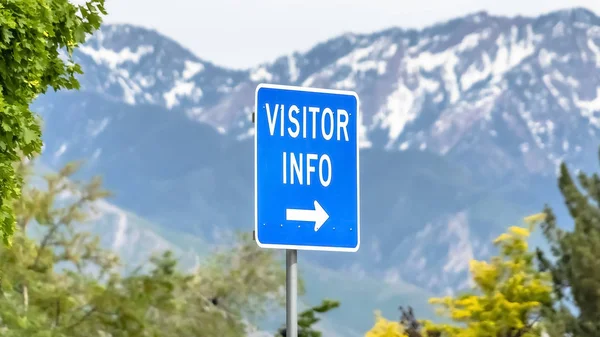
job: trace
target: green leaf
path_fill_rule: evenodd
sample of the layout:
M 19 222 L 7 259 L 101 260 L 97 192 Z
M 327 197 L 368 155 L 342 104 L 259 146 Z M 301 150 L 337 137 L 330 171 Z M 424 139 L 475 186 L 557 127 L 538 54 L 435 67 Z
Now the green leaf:
M 26 128 L 28 129 L 24 129 L 24 133 L 23 137 L 25 144 L 31 144 L 34 140 L 38 139 L 36 134 L 33 130 Z

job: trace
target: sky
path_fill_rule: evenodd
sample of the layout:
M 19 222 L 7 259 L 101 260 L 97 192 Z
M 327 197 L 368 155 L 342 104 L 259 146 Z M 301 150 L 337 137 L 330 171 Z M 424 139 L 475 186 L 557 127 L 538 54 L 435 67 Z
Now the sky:
M 317 43 L 347 32 L 368 33 L 392 27 L 421 28 L 442 21 L 483 10 L 495 15 L 519 15 L 534 16 L 554 10 L 576 7 L 585 7 L 600 15 L 600 0 L 417 0 L 196 0 L 106 0 L 108 15 L 106 23 L 130 23 L 153 29 L 177 41 L 201 58 L 222 66 L 241 69 L 259 65 L 295 51 L 306 51 Z

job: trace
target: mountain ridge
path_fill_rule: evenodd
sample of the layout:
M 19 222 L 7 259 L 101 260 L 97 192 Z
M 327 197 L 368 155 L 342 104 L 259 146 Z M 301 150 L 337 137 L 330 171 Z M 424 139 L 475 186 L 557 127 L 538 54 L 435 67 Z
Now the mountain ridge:
M 419 30 L 392 28 L 369 34 L 343 34 L 318 44 L 303 54 L 294 52 L 245 70 L 230 70 L 201 59 L 171 40 L 150 47 L 143 29 L 130 26 L 106 26 L 77 54 L 78 60 L 96 73 L 102 64 L 109 68 L 108 75 L 95 79 L 90 76 L 83 77 L 83 90 L 92 90 L 129 104 L 147 103 L 160 105 L 170 109 L 181 107 L 190 118 L 211 125 L 220 132 L 232 134 L 241 139 L 253 136 L 253 129 L 250 117 L 254 87 L 261 82 L 355 90 L 362 98 L 361 147 L 375 146 L 401 151 L 410 147 L 463 158 L 467 146 L 470 160 L 487 163 L 484 168 L 500 175 L 505 171 L 515 172 L 521 169 L 551 175 L 560 159 L 570 157 L 569 161 L 581 166 L 590 164 L 577 153 L 587 149 L 581 144 L 595 138 L 599 123 L 594 112 L 600 102 L 600 94 L 583 89 L 599 84 L 592 71 L 592 63 L 600 64 L 598 17 L 588 10 L 580 8 L 555 12 L 537 18 L 492 16 L 482 11 Z M 102 54 L 103 43 L 123 54 L 120 62 L 114 55 Z M 488 143 L 473 158 L 472 144 L 476 138 Z M 144 37 L 124 48 L 122 40 L 133 33 Z M 582 49 L 581 54 L 562 55 L 558 52 L 574 43 L 574 49 Z M 551 113 L 565 122 L 544 125 Z M 542 111 L 555 101 L 559 106 L 533 116 L 530 111 Z M 565 112 L 576 112 L 580 117 L 560 117 Z M 551 65 L 565 60 L 577 66 Z M 534 91 L 539 98 L 534 101 L 522 94 L 531 95 Z M 151 38 L 165 37 L 152 31 Z M 566 136 L 577 141 L 571 145 Z M 569 145 L 577 151 L 569 154 Z M 577 64 L 568 59 L 578 57 Z M 554 72 L 544 71 L 549 65 Z M 504 105 L 507 113 L 498 110 Z M 108 38 L 118 33 L 124 36 Z
M 295 49 L 275 57 L 258 62 L 252 66 L 240 67 L 233 67 L 221 64 L 213 60 L 207 58 L 203 58 L 201 54 L 193 52 L 192 50 L 181 45 L 176 38 L 163 33 L 159 29 L 151 27 L 124 22 L 113 22 L 104 24 L 105 27 L 118 27 L 123 28 L 128 27 L 142 30 L 154 33 L 158 35 L 163 39 L 169 40 L 183 47 L 188 53 L 193 55 L 203 62 L 209 63 L 218 68 L 226 69 L 234 71 L 248 71 L 262 64 L 274 63 L 278 59 L 286 55 L 293 54 L 303 54 L 313 49 L 318 45 L 325 44 L 340 37 L 349 35 L 364 36 L 375 34 L 381 34 L 396 30 L 400 30 L 408 32 L 417 32 L 428 29 L 440 28 L 456 21 L 472 19 L 479 17 L 487 17 L 499 19 L 524 19 L 533 20 L 537 18 L 543 18 L 560 14 L 564 16 L 580 14 L 589 17 L 599 16 L 588 8 L 581 6 L 573 6 L 541 13 L 538 15 L 506 15 L 492 14 L 486 10 L 478 10 L 467 13 L 463 15 L 438 21 L 421 28 L 407 27 L 400 25 L 393 25 L 387 28 L 379 29 L 360 33 L 352 31 L 346 31 L 329 38 L 319 40 L 306 50 Z
M 39 98 L 33 106 L 45 119 L 43 161 L 54 169 L 71 160 L 89 158 L 81 176 L 104 175 L 107 187 L 115 192 L 114 204 L 158 226 L 149 231 L 171 231 L 198 238 L 198 242 L 209 242 L 222 230 L 253 229 L 253 130 L 250 118 L 256 85 L 260 82 L 301 85 L 310 79 L 310 86 L 355 90 L 360 94 L 363 114 L 361 161 L 361 250 L 356 254 L 302 253 L 302 257 L 321 267 L 358 278 L 370 277 L 383 287 L 405 288 L 407 283 L 418 285 L 433 294 L 452 293 L 469 285 L 468 260 L 488 257 L 493 251 L 492 238 L 523 216 L 541 210 L 544 204 L 561 205 L 555 179 L 555 165 L 563 159 L 573 167 L 595 170 L 600 110 L 600 51 L 600 19 L 587 10 L 572 10 L 535 18 L 491 19 L 478 13 L 411 33 L 395 28 L 368 35 L 345 34 L 325 41 L 305 53 L 292 53 L 244 71 L 230 70 L 202 60 L 172 40 L 164 42 L 160 34 L 131 26 L 106 26 L 74 55 L 85 71 L 81 91 L 50 93 Z M 115 239 L 118 225 L 105 234 L 105 243 Z M 311 279 L 322 292 L 334 291 Z M 391 301 L 401 302 L 411 300 L 401 296 Z

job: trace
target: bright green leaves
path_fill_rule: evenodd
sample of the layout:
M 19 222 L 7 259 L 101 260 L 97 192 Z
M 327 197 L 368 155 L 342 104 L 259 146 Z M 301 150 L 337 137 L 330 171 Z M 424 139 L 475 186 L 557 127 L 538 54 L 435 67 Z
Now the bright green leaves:
M 325 299 L 318 305 L 308 309 L 299 314 L 298 321 L 298 337 L 321 337 L 322 335 L 321 331 L 316 330 L 315 326 L 321 319 L 317 314 L 323 314 L 340 306 L 340 302 L 336 301 Z M 280 328 L 276 337 L 286 337 L 286 328 Z
M 79 183 L 71 179 L 78 165 L 71 164 L 57 174 L 46 176 L 46 185 L 43 190 L 29 187 L 24 189 L 21 197 L 15 201 L 13 206 L 20 229 L 14 237 L 16 244 L 11 247 L 0 246 L 0 335 L 5 336 L 47 336 L 66 337 L 63 327 L 67 327 L 80 319 L 82 302 L 98 292 L 98 283 L 83 273 L 56 273 L 56 264 L 78 271 L 93 269 L 102 272 L 111 270 L 116 262 L 110 253 L 99 249 L 96 240 L 88 234 L 75 232 L 75 226 L 84 221 L 89 205 L 108 194 L 93 180 L 88 183 Z M 36 231 L 41 237 L 38 243 L 25 237 L 29 225 L 35 221 Z M 18 175 L 26 178 L 31 171 L 29 165 L 21 161 L 15 168 Z M 61 199 L 62 205 L 58 202 L 59 196 L 72 195 L 72 200 Z
M 79 89 L 79 84 L 75 76 L 82 73 L 81 68 L 71 58 L 72 50 L 85 41 L 86 36 L 98 29 L 106 12 L 104 8 L 104 0 L 91 0 L 85 4 L 77 6 L 66 0 L 8 0 L 0 3 L 0 212 L 0 238 L 8 245 L 14 232 L 15 218 L 9 204 L 20 195 L 21 181 L 14 171 L 13 164 L 23 155 L 30 158 L 40 152 L 42 146 L 40 122 L 29 107 L 34 99 L 51 87 L 55 90 L 66 89 Z M 68 57 L 65 62 L 60 58 L 59 53 L 62 48 L 67 51 Z

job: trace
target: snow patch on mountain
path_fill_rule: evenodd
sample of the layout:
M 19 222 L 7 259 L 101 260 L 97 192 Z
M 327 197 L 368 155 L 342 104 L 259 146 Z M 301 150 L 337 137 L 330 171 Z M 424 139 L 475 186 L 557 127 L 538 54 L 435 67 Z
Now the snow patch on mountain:
M 201 63 L 188 60 L 187 59 L 184 63 L 185 67 L 183 73 L 183 78 L 184 80 L 188 80 L 200 72 L 204 69 L 204 65 Z
M 128 46 L 118 51 L 104 48 L 95 49 L 89 46 L 85 45 L 79 48 L 80 51 L 85 54 L 90 56 L 97 64 L 106 64 L 109 68 L 114 70 L 119 66 L 127 62 L 138 63 L 142 57 L 153 52 L 155 47 L 151 46 L 140 46 L 133 51 Z
M 386 104 L 374 118 L 375 122 L 383 128 L 389 130 L 388 135 L 389 141 L 386 147 L 389 148 L 400 135 L 407 124 L 417 118 L 420 108 L 420 104 L 422 104 L 423 96 L 418 93 L 416 94 L 405 86 L 403 82 L 399 82 L 397 88 L 392 94 L 388 96 Z M 377 123 L 377 119 L 382 121 Z
M 250 76 L 250 80 L 254 82 L 260 82 L 262 81 L 271 82 L 273 78 L 272 74 L 268 72 L 265 66 L 259 66 L 251 72 Z
M 574 104 L 581 110 L 584 117 L 588 118 L 590 124 L 600 128 L 600 87 L 596 87 L 596 94 L 594 98 L 590 100 L 581 100 L 576 92 L 574 93 L 573 100 Z

